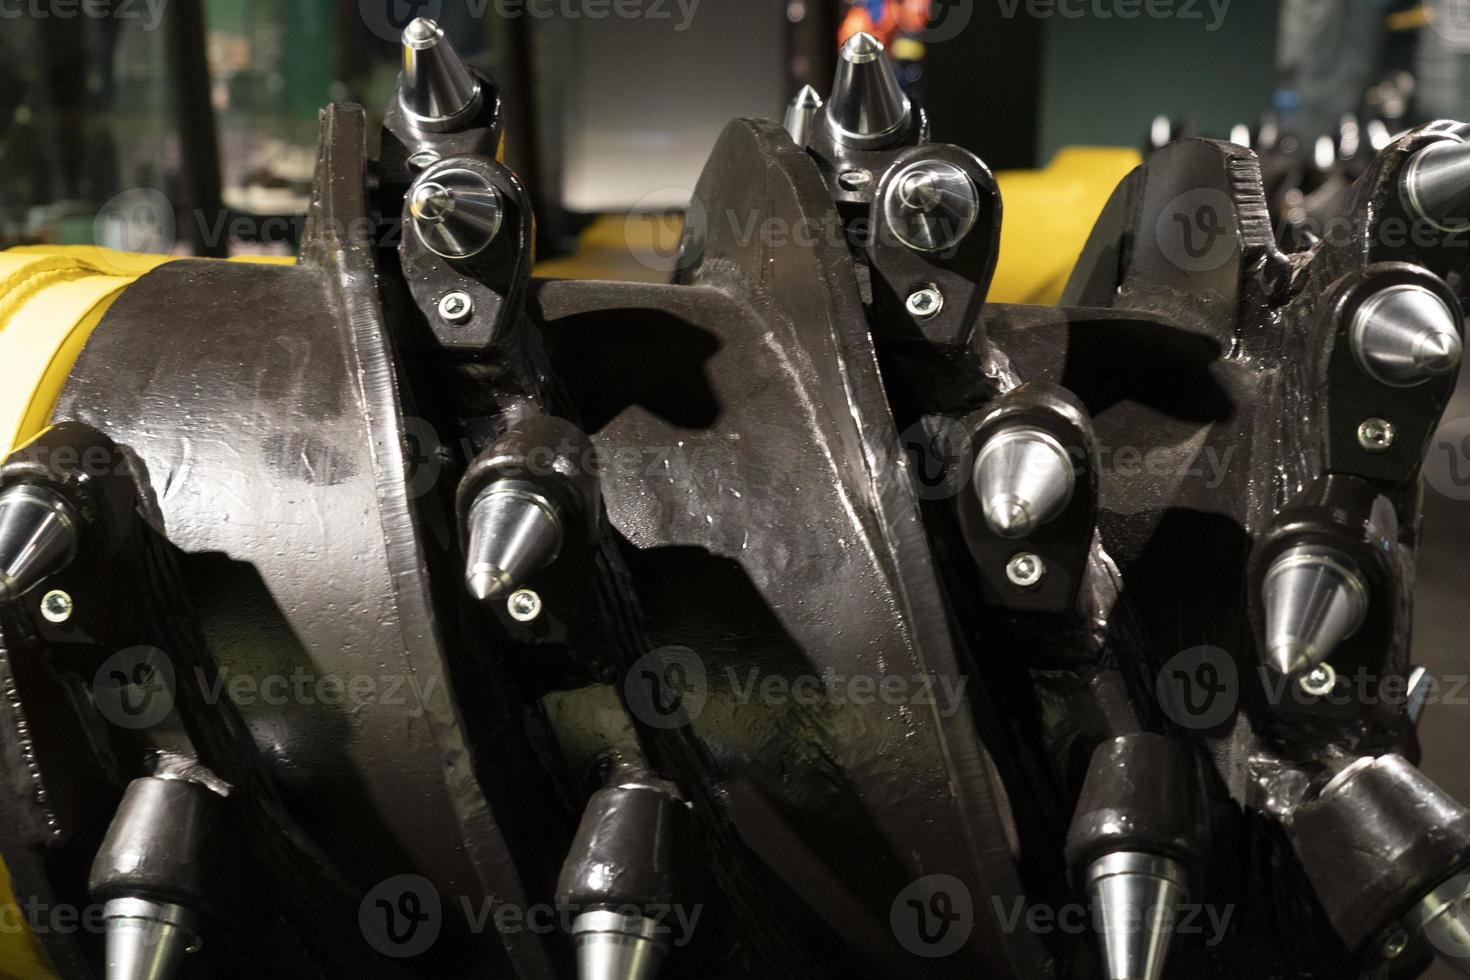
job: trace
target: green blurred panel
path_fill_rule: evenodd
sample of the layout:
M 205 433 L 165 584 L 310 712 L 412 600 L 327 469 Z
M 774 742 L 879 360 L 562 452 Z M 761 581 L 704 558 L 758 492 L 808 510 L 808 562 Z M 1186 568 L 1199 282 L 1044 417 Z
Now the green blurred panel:
M 1040 140 L 1043 162 L 1067 145 L 1141 146 L 1156 115 L 1187 116 L 1206 134 L 1225 136 L 1236 122 L 1254 123 L 1267 108 L 1275 83 L 1275 58 L 1278 17 L 1277 0 L 1059 0 L 1055 3 L 1018 0 L 1017 17 L 1045 11 L 1045 37 Z

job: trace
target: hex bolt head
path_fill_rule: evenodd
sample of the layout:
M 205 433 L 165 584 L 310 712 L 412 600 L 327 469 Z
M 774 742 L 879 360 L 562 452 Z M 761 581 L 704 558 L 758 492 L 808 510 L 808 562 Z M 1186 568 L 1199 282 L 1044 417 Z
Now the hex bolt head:
M 59 624 L 67 622 L 72 616 L 74 609 L 74 603 L 72 598 L 66 591 L 55 589 L 45 593 L 40 602 L 40 610 L 43 618 L 52 623 Z
M 539 617 L 543 607 L 543 602 L 538 593 L 530 589 L 520 589 L 511 594 L 507 601 L 507 610 L 513 620 L 523 623 L 530 623 Z
M 465 291 L 456 290 L 447 294 L 441 298 L 438 304 L 438 315 L 446 322 L 457 325 L 461 325 L 469 321 L 474 311 L 474 301 Z
M 1334 690 L 1337 680 L 1337 675 L 1334 668 L 1328 663 L 1321 663 L 1299 679 L 1299 685 L 1302 691 L 1310 696 L 1323 697 L 1329 694 Z
M 1376 454 L 1386 452 L 1392 448 L 1396 439 L 1396 429 L 1392 423 L 1384 419 L 1375 417 L 1367 419 L 1360 424 L 1357 434 L 1359 445 L 1367 452 Z
M 1044 561 L 1039 555 L 1027 552 L 1021 552 L 1012 557 L 1006 568 L 1007 579 L 1019 588 L 1030 589 L 1039 586 L 1046 572 Z
M 943 310 L 944 300 L 942 293 L 933 285 L 916 291 L 909 296 L 906 302 L 906 308 L 913 317 L 920 320 L 928 320 L 936 316 Z

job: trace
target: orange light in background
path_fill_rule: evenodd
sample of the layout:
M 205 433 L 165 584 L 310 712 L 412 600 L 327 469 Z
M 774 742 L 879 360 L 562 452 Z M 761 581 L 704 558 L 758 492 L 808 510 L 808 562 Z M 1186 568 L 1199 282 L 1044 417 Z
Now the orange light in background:
M 928 26 L 932 12 L 932 0 L 884 0 L 881 17 L 875 22 L 867 4 L 858 3 L 851 6 L 840 28 L 839 44 L 844 43 L 854 35 L 861 32 L 873 34 L 887 46 L 903 35 L 917 35 Z

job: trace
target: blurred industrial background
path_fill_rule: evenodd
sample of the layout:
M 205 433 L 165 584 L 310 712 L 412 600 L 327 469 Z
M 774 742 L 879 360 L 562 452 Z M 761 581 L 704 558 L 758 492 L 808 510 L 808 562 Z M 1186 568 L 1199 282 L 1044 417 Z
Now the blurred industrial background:
M 735 116 L 781 117 L 790 98 L 807 82 L 825 92 L 841 35 L 868 28 L 884 36 L 912 92 L 935 119 L 935 138 L 969 147 L 1001 172 L 1043 168 L 1068 146 L 1105 146 L 1144 151 L 1185 134 L 1247 142 L 1260 152 L 1280 237 L 1310 242 L 1314 207 L 1348 186 L 1362 162 L 1404 128 L 1438 117 L 1470 119 L 1470 0 L 882 0 L 648 0 L 639 17 L 621 17 L 611 0 L 426 0 L 0 0 L 0 245 L 93 243 L 131 250 L 206 255 L 293 252 L 311 181 L 318 108 L 331 99 L 386 106 L 398 72 L 399 31 L 415 15 L 434 16 L 474 65 L 494 75 L 505 95 L 509 137 L 505 155 L 535 194 L 543 273 L 656 279 L 658 272 L 626 256 L 627 234 L 597 230 L 600 215 L 679 213 L 723 124 Z M 1424 770 L 1459 799 L 1470 799 L 1470 654 L 1466 644 L 1470 587 L 1470 385 L 1463 385 L 1429 462 L 1415 648 L 1443 683 L 1423 722 Z

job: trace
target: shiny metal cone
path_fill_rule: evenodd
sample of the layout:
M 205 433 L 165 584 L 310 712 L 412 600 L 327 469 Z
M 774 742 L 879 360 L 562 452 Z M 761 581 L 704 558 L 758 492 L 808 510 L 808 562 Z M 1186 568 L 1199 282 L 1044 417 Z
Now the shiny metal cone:
M 1385 384 L 1397 387 L 1413 386 L 1457 370 L 1464 351 L 1454 312 L 1442 299 L 1424 286 L 1405 284 L 1384 288 L 1364 302 L 1355 315 L 1351 332 L 1352 348 L 1360 367 L 1372 377 Z
M 451 128 L 475 111 L 481 98 L 481 84 L 435 22 L 425 18 L 418 18 L 409 23 L 402 36 L 403 68 L 400 83 L 400 99 L 403 108 L 414 123 L 424 129 L 435 131 Z
M 904 129 L 913 111 L 910 101 L 902 91 L 895 68 L 886 55 L 883 44 L 870 34 L 860 33 L 853 36 L 841 49 L 831 97 L 826 107 L 827 117 L 835 139 L 841 144 L 866 149 L 880 148 L 891 143 Z
M 503 219 L 503 206 L 499 191 L 483 177 L 469 170 L 450 170 L 434 174 L 432 179 L 421 180 L 410 191 L 410 216 L 416 234 L 425 247 L 445 258 L 464 259 L 479 253 L 491 243 L 499 232 Z
M 579 980 L 652 980 L 656 975 L 664 957 L 664 947 L 658 939 L 658 925 L 654 920 L 636 916 L 627 916 L 609 911 L 595 911 L 580 915 L 572 922 Z
M 529 483 L 507 480 L 490 485 L 481 493 L 471 508 L 467 549 L 466 582 L 471 593 L 481 601 L 501 597 L 519 587 L 534 573 L 550 564 L 559 554 L 563 540 L 561 518 L 556 506 Z
M 1266 628 L 1266 655 L 1269 663 L 1283 675 L 1301 675 L 1328 659 L 1338 644 L 1352 635 L 1363 624 L 1369 605 L 1368 589 L 1358 569 L 1347 556 L 1332 548 L 1306 545 L 1291 549 L 1275 560 L 1268 570 L 1263 587 Z
M 1405 168 L 1401 180 L 1402 195 L 1412 211 L 1435 227 L 1445 231 L 1458 232 L 1470 230 L 1470 143 L 1440 140 L 1415 153 Z
M 1179 907 L 1189 895 L 1184 869 L 1174 860 L 1139 852 L 1117 852 L 1096 860 L 1087 871 L 1087 888 L 1099 941 L 1105 980 L 1157 980 L 1162 976 Z
M 1442 961 L 1463 975 L 1470 976 L 1470 876 L 1461 875 L 1437 888 L 1424 898 L 1407 918 L 1406 925 L 1420 928 Z
M 138 899 L 114 899 L 104 905 L 107 980 L 166 980 L 176 975 L 186 954 L 200 947 L 195 916 L 181 906 Z
M 921 252 L 940 252 L 956 246 L 974 227 L 979 213 L 979 198 L 974 182 L 967 173 L 955 165 L 940 161 L 919 161 L 905 167 L 889 184 L 884 206 L 887 226 L 905 246 Z
M 57 493 L 45 487 L 17 484 L 0 491 L 0 602 L 13 600 L 33 588 L 47 577 L 65 568 L 76 555 L 78 524 L 73 508 Z
M 974 469 L 974 484 L 987 524 L 995 534 L 1008 539 L 1025 537 L 1060 514 L 1070 501 L 1075 484 L 1074 468 L 1067 452 L 1053 436 L 1041 429 L 1019 426 L 996 433 L 981 448 Z
M 790 104 L 786 115 L 785 127 L 798 147 L 806 148 L 809 144 L 812 125 L 823 104 L 821 97 L 811 85 L 805 85 Z

